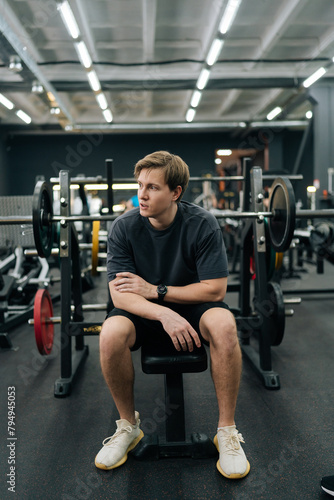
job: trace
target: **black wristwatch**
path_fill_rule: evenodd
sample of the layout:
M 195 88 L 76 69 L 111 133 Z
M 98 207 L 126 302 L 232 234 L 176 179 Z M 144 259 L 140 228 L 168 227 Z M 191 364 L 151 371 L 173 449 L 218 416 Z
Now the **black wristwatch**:
M 163 301 L 166 294 L 168 290 L 167 286 L 162 284 L 159 284 L 156 290 L 158 294 L 158 298 L 159 302 L 161 302 Z

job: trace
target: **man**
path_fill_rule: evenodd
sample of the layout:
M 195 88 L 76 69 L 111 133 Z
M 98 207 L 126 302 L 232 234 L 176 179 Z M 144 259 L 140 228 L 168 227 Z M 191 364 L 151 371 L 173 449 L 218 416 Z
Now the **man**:
M 189 180 L 189 168 L 181 158 L 164 151 L 158 151 L 147 156 L 136 164 L 134 173 L 138 183 L 139 207 L 127 212 L 114 221 L 109 234 L 107 267 L 110 292 L 114 307 L 103 324 L 100 336 L 100 357 L 102 371 L 120 416 L 115 434 L 104 440 L 103 447 L 95 458 L 96 467 L 108 470 L 119 466 L 126 461 L 128 452 L 135 447 L 143 436 L 140 426 L 139 413 L 135 411 L 133 390 L 134 371 L 130 352 L 139 348 L 145 337 L 145 342 L 168 336 L 176 350 L 191 350 L 205 342 L 210 346 L 211 371 L 218 401 L 219 415 L 217 435 L 213 441 L 220 453 L 216 468 L 227 478 L 242 478 L 248 474 L 250 467 L 240 443 L 244 442 L 242 436 L 236 429 L 234 416 L 241 372 L 241 354 L 234 317 L 224 301 L 227 285 L 228 265 L 220 227 L 213 215 L 196 205 L 181 201 Z

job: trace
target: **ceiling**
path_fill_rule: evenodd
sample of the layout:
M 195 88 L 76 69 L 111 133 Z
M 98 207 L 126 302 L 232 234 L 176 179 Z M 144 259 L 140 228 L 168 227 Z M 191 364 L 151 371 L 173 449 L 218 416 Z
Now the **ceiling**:
M 28 130 L 96 130 L 109 131 L 134 130 L 221 129 L 236 130 L 266 122 L 267 113 L 278 106 L 283 110 L 270 125 L 306 126 L 305 112 L 311 108 L 307 90 L 302 82 L 322 66 L 328 70 L 320 82 L 332 84 L 334 74 L 334 0 L 242 0 L 226 34 L 219 32 L 220 22 L 229 2 L 234 0 L 68 0 L 81 34 L 76 40 L 72 38 L 66 28 L 55 0 L 0 0 L 0 91 L 15 107 L 10 110 L 0 103 L 0 124 L 9 126 L 22 125 Z M 210 74 L 191 123 L 185 120 L 202 69 L 208 69 Z M 211 45 L 217 37 L 224 42 L 217 61 L 208 67 L 206 61 Z M 80 62 L 74 43 L 84 41 L 92 62 L 87 70 Z M 107 122 L 95 96 L 103 92 L 112 115 L 112 121 Z M 95 70 L 102 90 L 93 92 L 88 81 L 88 73 Z M 19 55 L 23 70 L 8 69 L 13 55 Z M 25 125 L 16 114 L 20 109 L 31 117 L 31 123 Z M 31 92 L 35 80 L 43 86 L 42 93 Z

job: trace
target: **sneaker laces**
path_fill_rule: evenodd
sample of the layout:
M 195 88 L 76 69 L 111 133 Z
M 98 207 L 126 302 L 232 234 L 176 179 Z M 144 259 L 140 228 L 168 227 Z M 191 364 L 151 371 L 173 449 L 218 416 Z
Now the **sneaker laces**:
M 104 439 L 102 443 L 104 447 L 105 446 L 113 447 L 118 444 L 122 435 L 122 434 L 127 433 L 125 432 L 131 433 L 133 429 L 133 427 L 129 425 L 129 426 L 122 427 L 121 429 L 117 429 L 117 431 L 111 436 Z
M 224 445 L 226 449 L 226 453 L 232 455 L 237 455 L 237 449 L 238 451 L 241 447 L 240 446 L 240 442 L 245 443 L 245 442 L 241 433 L 233 432 L 235 433 L 229 433 L 227 436 L 225 432 L 222 437 L 223 437 Z

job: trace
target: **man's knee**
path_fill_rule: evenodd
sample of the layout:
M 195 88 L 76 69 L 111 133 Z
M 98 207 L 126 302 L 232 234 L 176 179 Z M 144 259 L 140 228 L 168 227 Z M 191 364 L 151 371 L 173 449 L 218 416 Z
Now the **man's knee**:
M 100 334 L 100 350 L 110 352 L 128 347 L 130 348 L 134 345 L 135 341 L 136 334 L 134 325 L 128 318 L 121 316 L 114 316 L 106 319 L 103 324 Z
M 217 347 L 221 346 L 229 350 L 233 350 L 239 344 L 235 319 L 233 315 L 228 309 L 218 308 L 214 308 L 205 312 L 201 318 L 200 327 L 203 337 L 211 344 Z

